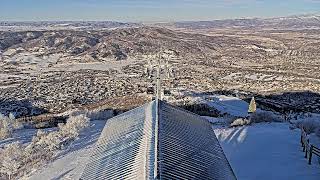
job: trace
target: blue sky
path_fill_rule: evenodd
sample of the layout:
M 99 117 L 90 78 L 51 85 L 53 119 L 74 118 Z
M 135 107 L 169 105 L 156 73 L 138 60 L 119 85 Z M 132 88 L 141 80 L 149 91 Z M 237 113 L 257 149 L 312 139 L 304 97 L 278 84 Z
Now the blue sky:
M 206 20 L 234 18 L 253 17 L 271 17 L 303 14 L 316 13 L 320 13 L 320 0 L 0 0 L 0 21 L 10 20 L 8 21 L 41 20 L 112 20 L 119 21 L 146 22 L 169 21 L 194 20 Z

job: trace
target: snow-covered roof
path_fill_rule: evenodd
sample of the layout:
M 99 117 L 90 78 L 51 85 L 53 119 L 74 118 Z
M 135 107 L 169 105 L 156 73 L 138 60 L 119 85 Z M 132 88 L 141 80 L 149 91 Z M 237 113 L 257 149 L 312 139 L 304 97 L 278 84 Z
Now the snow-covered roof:
M 161 101 L 153 101 L 140 107 L 117 116 L 108 120 L 102 133 L 94 148 L 82 174 L 81 179 L 85 180 L 90 179 L 208 179 L 231 180 L 236 178 L 210 125 L 207 121 L 199 116 Z

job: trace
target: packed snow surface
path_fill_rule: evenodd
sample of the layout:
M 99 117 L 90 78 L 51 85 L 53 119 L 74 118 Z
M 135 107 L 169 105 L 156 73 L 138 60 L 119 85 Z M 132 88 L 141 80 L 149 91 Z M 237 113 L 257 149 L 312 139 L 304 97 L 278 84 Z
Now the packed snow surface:
M 222 95 L 216 96 L 211 96 L 209 101 L 207 103 L 208 105 L 213 107 L 217 109 L 221 113 L 227 113 L 231 115 L 236 116 L 245 117 L 247 114 L 249 104 L 246 102 L 236 97 L 231 97 Z
M 214 127 L 214 130 L 233 169 L 236 175 L 239 180 L 275 180 L 279 179 L 302 180 L 320 180 L 320 166 L 317 158 L 314 155 L 312 165 L 308 165 L 308 161 L 304 157 L 300 143 L 300 129 L 290 130 L 288 124 L 284 123 L 263 123 L 250 126 L 246 126 L 233 128 L 228 128 Z

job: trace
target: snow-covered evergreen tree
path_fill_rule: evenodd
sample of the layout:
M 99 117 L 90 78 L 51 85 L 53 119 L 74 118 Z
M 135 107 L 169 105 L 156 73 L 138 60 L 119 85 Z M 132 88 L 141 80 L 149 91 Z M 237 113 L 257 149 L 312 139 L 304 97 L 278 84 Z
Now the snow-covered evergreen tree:
M 60 125 L 59 128 L 63 136 L 68 136 L 74 138 L 78 137 L 80 130 L 88 126 L 89 124 L 89 118 L 83 115 L 79 115 L 77 116 L 73 116 L 69 117 L 66 124 L 64 125 Z
M 12 128 L 10 123 L 10 119 L 7 117 L 1 114 L 0 115 L 0 140 L 3 139 L 9 138 L 11 136 L 12 132 Z
M 11 124 L 13 129 L 16 130 L 17 129 L 21 129 L 23 126 L 21 122 L 20 122 L 16 119 L 14 114 L 12 113 L 10 113 L 8 119 L 9 117 L 10 123 Z
M 15 120 L 15 116 L 11 111 L 9 114 L 9 118 L 11 121 Z
M 252 98 L 249 105 L 248 112 L 249 114 L 252 113 L 256 112 L 256 103 L 254 97 L 252 97 Z
M 5 179 L 15 178 L 21 176 L 22 172 L 28 172 L 46 162 L 52 160 L 59 150 L 68 145 L 75 140 L 78 136 L 81 130 L 82 130 L 89 125 L 89 119 L 84 115 L 80 115 L 76 116 L 72 116 L 68 119 L 66 124 L 59 124 L 59 130 L 46 133 L 42 130 L 39 130 L 33 138 L 30 144 L 26 145 L 22 145 L 19 143 L 12 143 L 8 145 L 2 149 L 0 147 L 0 180 L 5 174 Z M 2 122 L 7 122 L 9 118 L 3 118 L 6 120 Z
M 22 165 L 22 148 L 20 143 L 19 142 L 15 142 L 8 145 L 3 149 L 1 150 L 0 154 L 1 160 L 0 169 L 0 173 L 3 174 L 7 175 L 7 176 L 10 180 L 12 177 L 13 176 L 19 172 L 19 169 Z
M 62 145 L 62 142 L 63 138 L 59 132 L 53 132 L 49 133 L 46 137 L 45 135 L 45 138 L 43 138 L 43 143 L 47 144 L 46 145 L 46 149 L 50 152 L 53 152 L 60 149 Z

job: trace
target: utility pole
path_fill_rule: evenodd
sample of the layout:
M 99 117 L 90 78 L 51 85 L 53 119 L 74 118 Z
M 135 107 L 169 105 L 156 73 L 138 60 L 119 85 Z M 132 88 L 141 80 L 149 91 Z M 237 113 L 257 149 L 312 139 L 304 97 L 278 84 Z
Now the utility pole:
M 160 70 L 161 72 L 160 65 L 160 58 L 158 61 L 157 70 L 156 85 L 156 97 L 158 100 L 162 100 L 161 95 L 161 80 L 160 73 L 161 75 Z

